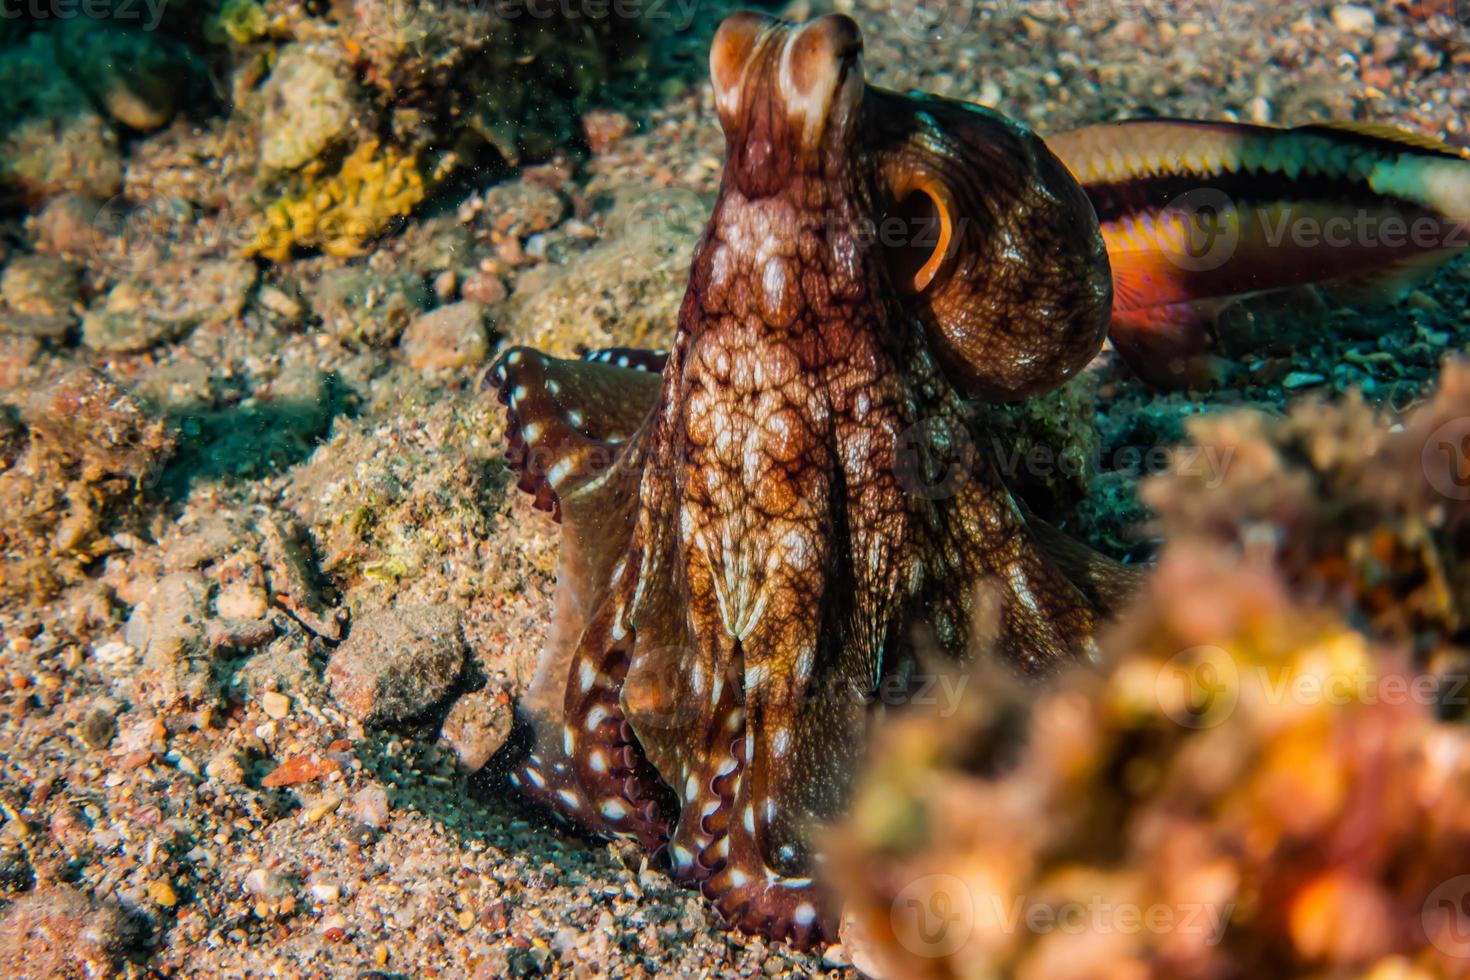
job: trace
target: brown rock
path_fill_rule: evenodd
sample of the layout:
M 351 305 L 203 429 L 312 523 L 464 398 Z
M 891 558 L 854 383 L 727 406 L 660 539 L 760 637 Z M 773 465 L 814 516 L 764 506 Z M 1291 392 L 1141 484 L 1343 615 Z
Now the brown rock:
M 360 721 L 381 724 L 404 720 L 419 714 L 443 698 L 464 667 L 465 647 L 457 610 L 450 606 L 412 606 L 383 608 L 357 618 L 350 634 L 333 656 L 326 672 L 336 701 Z
M 401 344 L 410 363 L 419 369 L 456 368 L 483 363 L 488 355 L 489 349 L 482 306 L 474 302 L 463 301 L 440 307 L 417 317 L 404 334 Z
M 582 117 L 583 130 L 589 147 L 594 154 L 602 154 L 631 131 L 634 125 L 626 114 L 612 110 L 596 109 L 585 113 Z
M 487 689 L 468 693 L 459 699 L 452 707 L 442 727 L 441 738 L 454 749 L 464 769 L 471 772 L 480 770 L 504 744 L 510 735 L 513 722 L 513 713 L 509 699 L 500 692 Z

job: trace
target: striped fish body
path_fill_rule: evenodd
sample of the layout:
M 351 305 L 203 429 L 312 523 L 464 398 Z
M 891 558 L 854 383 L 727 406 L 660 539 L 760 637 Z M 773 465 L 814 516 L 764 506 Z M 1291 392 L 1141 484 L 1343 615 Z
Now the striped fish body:
M 1210 332 L 1201 311 L 1240 296 L 1307 285 L 1354 282 L 1406 283 L 1470 247 L 1470 158 L 1441 144 L 1390 128 L 1327 124 L 1286 129 L 1240 124 L 1170 120 L 1141 120 L 1095 126 L 1047 138 L 1048 144 L 1085 188 L 1097 212 L 1113 273 L 1114 309 L 1110 337 L 1116 349 L 1143 378 L 1175 388 L 1206 383 L 1210 374 Z

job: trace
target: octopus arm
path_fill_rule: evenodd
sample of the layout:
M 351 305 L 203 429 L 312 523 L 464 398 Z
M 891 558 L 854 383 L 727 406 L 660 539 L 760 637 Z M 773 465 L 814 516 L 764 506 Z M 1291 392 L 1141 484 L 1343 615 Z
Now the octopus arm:
M 531 754 L 510 779 L 520 790 L 560 814 L 598 833 L 633 836 L 651 848 L 662 844 L 663 827 L 656 781 L 652 780 L 617 707 L 617 691 L 630 640 L 620 635 L 614 614 L 631 577 L 625 573 L 634 537 L 644 436 L 633 417 L 646 415 L 656 395 L 657 376 L 608 364 L 556 359 L 525 348 L 508 350 L 487 376 L 506 404 L 511 463 L 521 474 L 520 486 L 535 496 L 538 507 L 554 511 L 563 528 L 554 609 L 548 639 L 520 709 L 534 736 Z M 616 443 L 605 437 L 626 431 L 633 433 Z M 643 390 L 649 377 L 656 388 L 652 398 Z

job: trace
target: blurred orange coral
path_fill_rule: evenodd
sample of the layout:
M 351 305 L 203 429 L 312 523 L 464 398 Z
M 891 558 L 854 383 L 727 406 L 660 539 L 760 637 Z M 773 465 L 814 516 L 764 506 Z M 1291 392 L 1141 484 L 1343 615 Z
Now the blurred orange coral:
M 1152 978 L 1470 976 L 1470 739 L 1463 686 L 1470 472 L 1470 368 L 1451 366 L 1432 401 L 1403 418 L 1378 417 L 1359 401 L 1301 406 L 1283 420 L 1242 413 L 1198 422 L 1191 435 L 1211 452 L 1185 455 L 1143 490 L 1169 541 L 1141 599 L 1103 640 L 1104 668 L 1079 669 L 1045 692 L 1023 691 L 982 669 L 955 718 L 909 717 L 889 726 L 851 816 L 830 838 L 829 879 L 846 900 L 845 940 L 865 971 L 888 977 Z M 1211 473 L 1186 464 L 1199 457 L 1221 461 Z

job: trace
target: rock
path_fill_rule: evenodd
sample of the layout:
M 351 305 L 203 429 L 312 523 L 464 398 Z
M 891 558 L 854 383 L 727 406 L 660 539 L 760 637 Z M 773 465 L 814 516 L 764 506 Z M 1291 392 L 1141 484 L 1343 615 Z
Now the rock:
M 329 46 L 294 43 L 280 48 L 274 68 L 261 89 L 263 108 L 260 119 L 259 161 L 263 170 L 272 173 L 296 169 L 312 161 L 347 134 L 358 108 L 343 63 Z
M 352 796 L 352 817 L 366 827 L 381 829 L 387 825 L 390 812 L 390 801 L 387 791 L 381 785 L 375 783 L 367 785 Z
M 479 202 L 477 224 L 487 229 L 492 235 L 519 240 L 555 227 L 566 213 L 566 201 L 555 191 L 538 183 L 523 179 L 499 183 L 486 190 Z
M 167 575 L 155 585 L 131 613 L 124 629 L 125 642 L 142 653 L 142 678 L 159 689 L 165 703 L 181 699 L 192 702 L 202 701 L 213 693 L 209 650 L 204 628 L 207 611 L 208 584 L 198 572 L 182 571 Z
M 212 781 L 229 786 L 237 786 L 243 784 L 245 776 L 244 768 L 236 751 L 232 749 L 223 749 L 215 754 L 206 765 L 205 774 Z
M 260 699 L 262 709 L 268 717 L 278 720 L 286 718 L 291 713 L 291 699 L 286 695 L 272 691 L 262 695 Z
M 86 713 L 78 727 L 77 734 L 88 747 L 94 750 L 104 749 L 110 744 L 116 732 L 116 705 L 98 706 L 92 708 Z
M 34 218 L 32 228 L 38 250 L 59 256 L 84 259 L 94 254 L 98 233 L 96 224 L 102 211 L 101 201 L 78 193 L 66 193 L 53 198 Z
M 63 23 L 54 33 L 57 56 L 74 80 L 116 121 L 135 130 L 150 132 L 167 124 L 175 114 L 179 96 L 184 94 L 188 68 L 180 48 L 165 36 L 117 27 L 102 27 L 84 18 Z
M 293 895 L 295 891 L 295 883 L 286 876 L 264 868 L 256 868 L 247 874 L 244 884 L 245 891 L 257 900 L 274 901 Z
M 70 79 L 56 59 L 50 37 L 44 32 L 34 32 L 23 43 L 0 48 L 0 189 L 8 185 L 29 201 L 38 202 L 69 192 L 85 193 L 104 201 L 118 193 L 122 185 L 123 170 L 116 131 L 93 107 L 85 92 Z
M 585 112 L 581 119 L 583 131 L 589 148 L 594 154 L 603 154 L 631 131 L 633 127 L 632 122 L 626 114 L 613 110 L 597 109 Z
M 487 307 L 501 302 L 508 296 L 508 290 L 499 276 L 484 272 L 477 272 L 466 279 L 461 289 L 463 298 Z
M 0 276 L 0 301 L 19 313 L 53 316 L 69 316 L 79 297 L 80 285 L 77 267 L 64 259 L 48 255 L 33 254 L 17 256 L 11 259 Z
M 1345 33 L 1356 34 L 1372 34 L 1376 25 L 1376 15 L 1371 7 L 1348 4 L 1339 4 L 1332 8 L 1331 15 L 1334 26 Z
M 325 330 L 344 343 L 379 348 L 391 347 L 416 315 L 428 306 L 430 292 L 420 277 L 407 274 L 385 275 L 359 267 L 350 267 L 324 273 L 309 285 L 311 311 L 320 319 Z
M 63 582 L 79 579 L 94 559 L 117 549 L 115 534 L 143 530 L 148 493 L 163 462 L 175 449 L 169 426 L 147 414 L 131 394 L 99 373 L 84 370 L 72 372 L 31 394 L 21 411 L 19 431 L 7 422 L 3 427 L 7 455 L 15 456 L 15 465 L 0 469 L 0 539 L 6 542 L 0 561 L 0 596 L 19 592 L 43 599 Z
M 75 888 L 57 885 L 43 888 L 16 900 L 0 922 L 0 971 L 8 976 L 35 977 L 112 976 L 122 956 L 137 939 L 137 930 L 120 907 L 112 903 L 97 903 Z
M 231 317 L 239 312 L 254 278 L 253 266 L 228 261 L 204 263 L 195 274 L 165 287 L 138 280 L 125 280 L 112 288 L 101 305 L 87 310 L 82 325 L 84 343 L 96 350 L 121 353 L 145 351 L 159 344 L 180 339 L 204 321 L 217 322 Z
M 79 299 L 80 284 L 77 267 L 62 258 L 40 254 L 29 254 L 12 258 L 0 276 L 0 334 L 20 335 L 52 340 L 63 338 L 78 322 L 73 308 Z
M 0 394 L 26 384 L 29 373 L 39 358 L 43 348 L 41 339 L 33 336 L 6 335 L 4 329 L 0 327 Z M 0 430 L 5 427 L 0 422 Z
M 162 907 L 171 908 L 177 905 L 179 899 L 171 882 L 163 878 L 150 881 L 146 889 L 148 895 L 151 900 Z
M 178 263 L 156 271 L 146 279 L 123 280 L 111 289 L 101 304 L 92 306 L 82 318 L 83 343 L 96 350 L 116 353 L 139 352 L 182 337 L 200 325 L 219 323 L 232 319 L 242 311 L 258 272 L 253 262 L 223 258 L 190 265 Z
M 76 324 L 77 320 L 74 315 L 51 315 L 22 313 L 0 307 L 0 335 L 56 341 L 64 338 Z
M 268 613 L 268 599 L 264 590 L 258 586 L 242 580 L 233 582 L 223 588 L 215 600 L 215 609 L 218 616 L 228 619 L 246 621 L 262 619 Z
M 354 624 L 351 633 L 334 654 L 326 670 L 334 698 L 353 716 L 366 723 L 387 724 L 413 717 L 441 700 L 462 671 L 466 651 L 457 609 L 447 606 L 416 605 L 384 608 L 360 616 Z
M 464 769 L 472 773 L 481 769 L 505 743 L 509 736 L 513 725 L 513 713 L 509 699 L 500 692 L 487 689 L 464 694 L 452 707 L 442 727 L 441 739 L 454 749 Z
M 411 365 L 419 369 L 456 368 L 482 364 L 488 356 L 489 348 L 482 308 L 474 302 L 462 301 L 443 306 L 417 317 L 404 334 L 401 345 Z
M 673 333 L 678 307 L 687 286 L 689 257 L 707 220 L 708 206 L 696 195 L 687 191 L 669 190 L 620 198 L 611 211 L 608 237 L 566 265 L 544 265 L 522 274 L 497 326 L 513 343 L 533 346 L 559 356 L 573 356 L 577 351 L 613 346 L 666 347 Z

